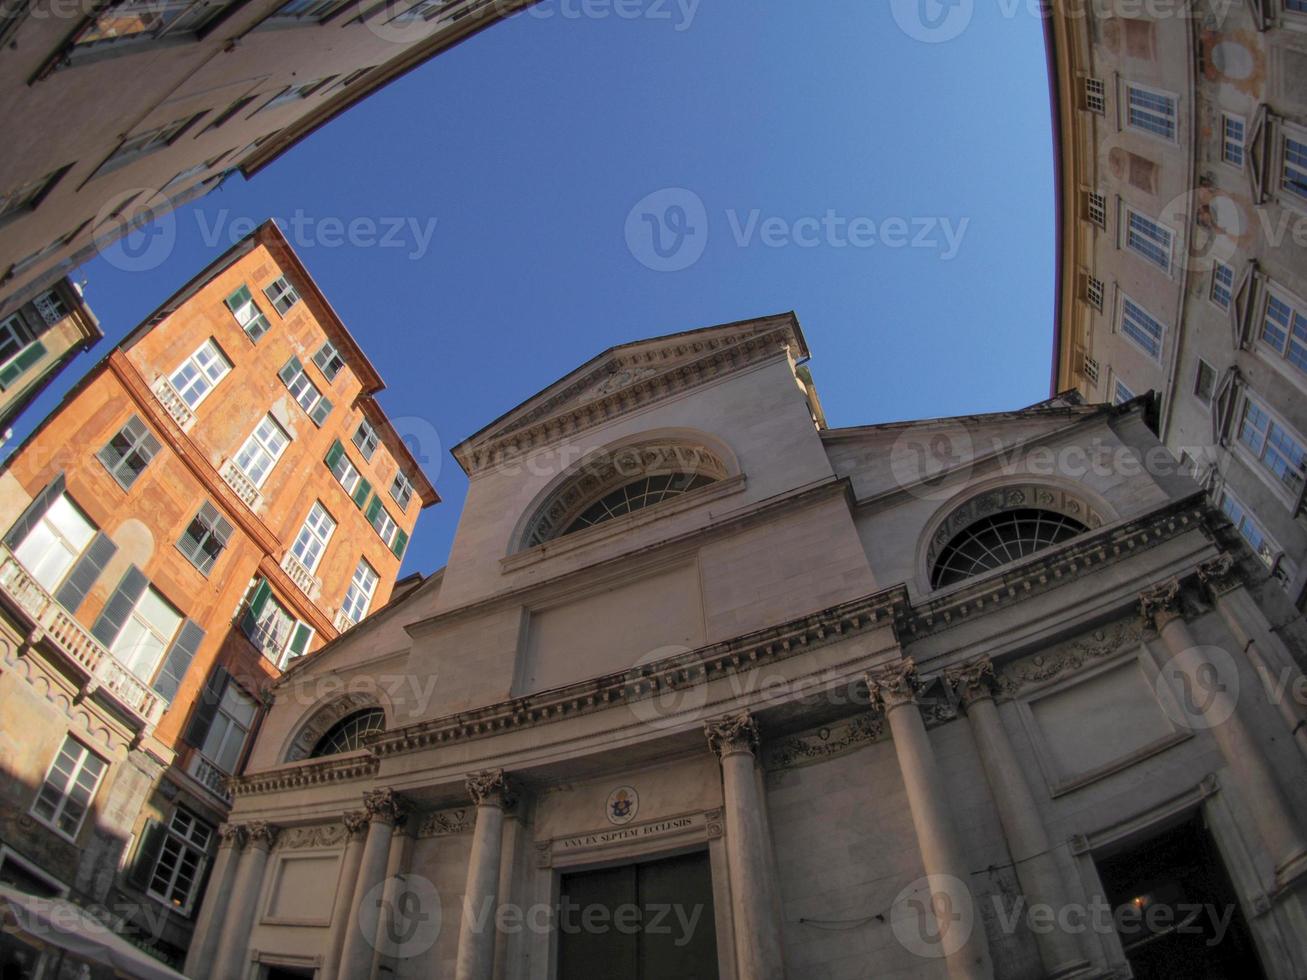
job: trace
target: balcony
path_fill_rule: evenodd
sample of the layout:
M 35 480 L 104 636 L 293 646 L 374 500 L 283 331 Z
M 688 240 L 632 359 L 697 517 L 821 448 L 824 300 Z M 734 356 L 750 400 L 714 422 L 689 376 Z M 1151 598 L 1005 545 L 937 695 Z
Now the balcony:
M 284 555 L 281 565 L 298 588 L 309 598 L 315 600 L 321 591 L 321 583 L 306 566 L 301 563 L 290 551 Z
M 152 392 L 160 403 L 174 420 L 183 430 L 188 430 L 195 418 L 195 414 L 173 387 L 167 378 L 161 376 L 152 387 Z
M 221 470 L 221 476 L 243 502 L 253 510 L 260 501 L 260 493 L 258 488 L 236 464 L 234 460 L 229 459 L 224 464 Z
M 334 625 L 339 633 L 344 633 L 357 624 L 346 614 L 343 609 L 336 613 L 334 620 Z
M 88 694 L 101 687 L 140 721 L 147 730 L 152 730 L 166 707 L 166 703 L 113 656 L 25 570 L 8 548 L 0 546 L 0 590 L 31 620 L 36 631 L 43 632 L 45 641 L 87 677 L 84 689 Z
M 228 774 L 212 763 L 197 750 L 191 752 L 186 768 L 186 773 L 215 796 L 230 805 L 232 798 L 226 784 Z

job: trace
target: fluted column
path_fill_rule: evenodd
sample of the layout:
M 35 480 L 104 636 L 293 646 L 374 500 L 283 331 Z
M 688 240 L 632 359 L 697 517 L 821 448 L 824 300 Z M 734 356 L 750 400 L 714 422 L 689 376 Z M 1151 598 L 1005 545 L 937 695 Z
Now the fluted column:
M 993 976 L 982 917 L 970 887 L 969 873 L 949 809 L 947 795 L 917 701 L 917 676 L 914 661 L 905 659 L 867 674 L 867 685 L 873 700 L 885 713 L 900 766 L 922 861 L 929 879 L 930 903 L 935 915 L 938 941 L 932 946 L 944 956 L 950 977 L 956 980 L 987 980 Z M 967 908 L 955 908 L 960 901 L 968 904 Z
M 496 769 L 469 774 L 466 778 L 467 790 L 476 807 L 476 820 L 465 890 L 455 975 L 455 980 L 490 980 L 494 969 L 495 927 L 502 848 L 504 812 L 511 804 L 509 787 L 502 770 Z
M 392 836 L 397 823 L 405 819 L 410 806 L 400 795 L 389 789 L 365 792 L 363 801 L 368 821 L 368 828 L 359 865 L 359 869 L 340 957 L 339 980 L 366 980 L 370 977 L 377 937 L 375 930 L 380 915 L 360 914 L 365 902 L 380 902 L 382 895 Z
M 216 958 L 210 976 L 216 980 L 233 980 L 244 976 L 246 959 L 249 953 L 249 937 L 254 924 L 265 871 L 269 855 L 280 829 L 266 822 L 254 821 L 244 825 L 246 843 L 239 861 L 230 897 L 230 902 L 217 946 Z
M 994 668 L 991 659 L 985 657 L 945 671 L 945 680 L 954 692 L 966 714 L 995 803 L 1020 886 L 1030 906 L 1046 906 L 1055 911 L 1069 908 L 1070 901 L 1034 796 L 1000 718 L 993 697 Z M 1036 938 L 1046 977 L 1052 978 L 1068 974 L 1087 963 L 1074 934 L 1058 929 L 1037 931 Z
M 1276 881 L 1284 883 L 1296 876 L 1307 862 L 1307 848 L 1286 798 L 1261 747 L 1239 714 L 1236 701 L 1228 689 L 1229 678 L 1223 678 L 1203 646 L 1198 644 L 1184 619 L 1179 583 L 1173 580 L 1140 593 L 1140 608 L 1145 621 L 1156 628 L 1170 656 L 1162 671 L 1192 726 L 1209 730 L 1217 742 L 1234 780 L 1241 786 L 1243 799 L 1275 864 Z
M 704 723 L 709 747 L 719 756 L 722 773 L 725 836 L 732 899 L 735 907 L 735 936 L 739 980 L 768 980 L 785 977 L 777 909 L 777 891 L 773 877 L 763 814 L 765 805 L 754 770 L 759 734 L 754 720 L 746 711 Z
M 218 830 L 220 841 L 218 853 L 206 892 L 198 924 L 187 955 L 184 972 L 191 980 L 209 980 L 226 914 L 230 905 L 239 859 L 246 835 L 242 825 L 224 824 Z
M 1292 656 L 1273 632 L 1239 574 L 1232 555 L 1223 553 L 1215 558 L 1198 566 L 1197 574 L 1209 597 L 1261 680 L 1269 701 L 1280 713 L 1300 752 L 1307 757 L 1307 707 L 1290 693 L 1303 684 L 1303 676 Z
M 362 811 L 348 811 L 342 817 L 347 834 L 337 892 L 323 964 L 318 976 L 320 980 L 337 980 L 345 938 L 349 929 L 366 836 L 369 825 L 368 815 Z

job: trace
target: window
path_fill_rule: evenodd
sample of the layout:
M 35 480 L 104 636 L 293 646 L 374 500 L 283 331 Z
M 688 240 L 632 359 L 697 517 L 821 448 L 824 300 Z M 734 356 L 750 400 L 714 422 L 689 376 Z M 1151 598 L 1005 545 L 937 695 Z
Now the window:
M 306 21 L 321 22 L 326 20 L 346 5 L 351 0 L 289 0 L 272 15 L 271 19 L 275 21 Z
M 1083 374 L 1092 385 L 1097 386 L 1099 379 L 1100 370 L 1098 361 L 1090 356 L 1086 355 L 1083 364 Z
M 1128 297 L 1122 296 L 1121 331 L 1154 360 L 1160 360 L 1164 328 L 1161 323 Z
M 41 248 L 15 261 L 6 275 L 6 280 L 35 266 L 65 246 L 80 234 L 82 230 L 90 224 L 90 218 L 75 229 L 57 237 Z
M 1026 508 L 1006 511 L 983 518 L 960 531 L 942 550 L 932 570 L 932 588 L 942 588 L 1041 551 L 1085 532 L 1088 527 L 1073 519 L 1053 511 Z
M 1088 191 L 1085 195 L 1085 217 L 1099 228 L 1106 229 L 1107 196 L 1098 192 Z
M 159 665 L 165 650 L 181 626 L 182 616 L 151 586 L 146 586 L 110 648 L 111 653 L 142 681 L 149 682 Z
M 11 188 L 0 194 L 0 225 L 10 222 L 35 209 L 42 200 L 69 168 L 65 167 L 36 179 Z
M 699 474 L 674 473 L 647 476 L 614 490 L 592 504 L 576 517 L 562 533 L 569 534 L 605 522 L 710 484 L 715 481 L 710 477 Z
M 235 683 L 228 682 L 225 686 L 215 714 L 201 745 L 201 752 L 208 761 L 227 774 L 234 774 L 256 714 L 257 706 Z
M 373 70 L 374 66 L 363 67 L 345 75 L 331 87 L 330 91 L 334 91 L 346 88 Z
M 98 453 L 97 457 L 124 490 L 129 490 L 161 447 L 160 442 L 139 418 L 133 415 L 127 422 Z
M 327 77 L 288 87 L 264 104 L 258 111 L 272 109 L 307 98 L 337 77 L 335 74 Z
M 1286 134 L 1283 139 L 1283 158 L 1281 176 L 1281 184 L 1283 188 L 1298 197 L 1307 200 L 1307 140 Z
M 326 340 L 313 357 L 314 362 L 328 382 L 332 382 L 344 366 L 344 361 L 330 340 Z
M 1120 405 L 1133 399 L 1136 395 L 1121 381 L 1117 378 L 1114 382 L 1113 401 L 1113 405 Z
M 315 501 L 292 546 L 292 554 L 309 572 L 314 572 L 336 527 L 335 521 L 320 502 Z
M 1127 88 L 1127 125 L 1131 128 L 1157 136 L 1169 141 L 1175 141 L 1177 112 L 1176 100 L 1174 96 L 1131 83 Z
M 222 551 L 229 542 L 233 527 L 217 510 L 212 504 L 206 501 L 193 519 L 187 526 L 177 544 L 178 548 L 201 573 L 207 576 Z
M 396 523 L 382 504 L 380 498 L 374 495 L 372 503 L 369 509 L 368 519 L 378 534 L 388 546 L 392 545 L 399 530 Z
M 14 550 L 15 556 L 32 577 L 52 594 L 68 574 L 79 557 L 96 535 L 96 528 L 71 501 L 66 494 L 59 494 Z
M 304 371 L 301 363 L 297 357 L 292 356 L 279 372 L 279 376 L 299 405 L 307 413 L 316 425 L 321 426 L 329 415 L 333 404 L 322 395 Z
M 103 174 L 121 167 L 135 160 L 172 144 L 202 114 L 196 114 L 134 134 L 124 139 L 115 150 L 98 168 L 97 174 Z
M 1106 98 L 1104 82 L 1098 78 L 1087 77 L 1083 79 L 1085 109 L 1101 115 L 1105 112 Z
M 1261 526 L 1251 515 L 1239 500 L 1227 490 L 1223 490 L 1221 496 L 1220 506 L 1253 551 L 1269 567 L 1273 565 L 1279 549 L 1271 541 Z
M 26 370 L 46 353 L 46 348 L 36 340 L 21 314 L 16 313 L 0 322 L 0 390 L 4 390 Z
M 1170 229 L 1127 207 L 1126 212 L 1127 222 L 1126 247 L 1169 274 L 1171 266 L 1173 236 Z
M 152 872 L 147 890 L 148 894 L 183 912 L 189 911 L 196 897 L 207 860 L 206 856 L 213 836 L 213 828 L 179 807 L 172 815 Z
M 253 102 L 257 96 L 245 96 L 234 101 L 225 109 L 216 115 L 207 125 L 204 129 L 205 134 L 220 127 Z
M 341 485 L 352 497 L 358 505 L 362 506 L 371 487 L 367 480 L 363 479 L 344 451 L 344 447 L 337 441 L 328 453 L 326 463 Z
M 402 472 L 397 472 L 389 491 L 391 497 L 397 504 L 402 512 L 406 511 L 414 491 L 412 483 L 408 477 Z
M 243 284 L 240 288 L 228 297 L 225 302 L 230 311 L 252 341 L 257 342 L 269 329 L 269 322 L 256 304 L 247 286 Z
M 68 315 L 68 310 L 63 300 L 57 292 L 51 290 L 38 295 L 34 300 L 33 304 L 40 314 L 46 325 L 52 326 Z
M 31 811 L 33 815 L 68 839 L 75 837 L 97 790 L 108 764 L 73 738 L 66 736 L 59 752 L 49 770 Z
M 1287 298 L 1273 291 L 1268 294 L 1267 306 L 1260 338 L 1263 343 L 1301 371 L 1307 372 L 1307 312 L 1291 303 Z
M 1232 301 L 1234 282 L 1234 273 L 1231 267 L 1218 262 L 1214 264 L 1210 290 L 1210 298 L 1214 304 L 1224 310 L 1228 310 Z
M 1307 13 L 1307 0 L 1284 0 L 1284 6 L 1286 10 L 1296 13 Z
M 1222 113 L 1222 137 L 1221 160 L 1236 167 L 1242 167 L 1244 160 L 1245 123 L 1244 118 L 1227 113 Z
M 395 22 L 407 23 L 419 20 L 429 20 L 437 14 L 453 5 L 457 0 L 419 0 L 417 2 L 391 19 Z
M 211 337 L 206 341 L 174 371 L 169 380 L 173 388 L 190 409 L 195 409 L 216 385 L 231 369 L 231 365 Z
M 1214 393 L 1216 378 L 1216 373 L 1214 368 L 1204 360 L 1199 359 L 1196 371 L 1194 391 L 1195 396 L 1204 404 L 1210 404 Z
M 244 610 L 240 618 L 241 629 L 262 654 L 280 670 L 291 660 L 305 653 L 315 632 L 308 624 L 298 621 L 273 594 L 267 580 L 256 579 L 252 584 Z
M 1296 494 L 1302 486 L 1304 461 L 1307 457 L 1302 441 L 1272 417 L 1264 407 L 1251 397 L 1246 397 L 1238 433 L 1239 440 L 1254 456 L 1262 466 L 1284 486 Z
M 309 755 L 310 759 L 359 750 L 364 747 L 364 737 L 384 730 L 385 718 L 383 708 L 366 708 L 346 716 L 330 728 L 318 741 Z
M 378 438 L 375 428 L 365 419 L 361 419 L 353 437 L 353 443 L 359 450 L 364 459 L 370 461 L 378 444 Z
M 279 315 L 284 316 L 300 299 L 298 292 L 289 283 L 284 276 L 277 279 L 263 290 L 265 295 Z
M 1105 288 L 1103 281 L 1093 276 L 1086 276 L 1086 301 L 1094 308 L 1101 312 L 1104 306 Z
M 342 606 L 342 613 L 353 623 L 357 624 L 366 616 L 378 581 L 378 575 L 365 560 L 361 559 L 354 573 Z
M 217 17 L 228 4 L 221 0 L 133 0 L 118 0 L 99 13 L 95 20 L 78 34 L 74 41 L 76 45 L 83 46 L 134 38 L 155 38 L 163 36 L 198 32 Z
M 285 432 L 269 414 L 262 419 L 236 456 L 235 461 L 237 466 L 253 483 L 257 487 L 261 487 L 272 469 L 289 444 L 289 438 Z

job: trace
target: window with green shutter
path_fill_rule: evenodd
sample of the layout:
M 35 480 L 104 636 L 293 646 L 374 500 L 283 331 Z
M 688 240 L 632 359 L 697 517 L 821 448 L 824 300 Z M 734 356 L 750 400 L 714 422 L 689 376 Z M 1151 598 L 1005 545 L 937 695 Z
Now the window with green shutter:
M 138 416 L 133 415 L 126 423 L 96 455 L 99 460 L 124 490 L 129 490 L 161 447 L 160 442 Z
M 200 572 L 207 576 L 219 556 L 228 543 L 234 528 L 217 510 L 212 504 L 206 501 L 185 529 L 176 546 Z
M 47 350 L 39 340 L 27 345 L 23 350 L 0 369 L 0 390 L 6 390 L 10 387 L 30 368 L 46 355 Z
M 259 309 L 248 287 L 243 284 L 240 288 L 231 294 L 225 301 L 229 310 L 253 342 L 257 342 L 268 330 L 270 325 L 266 317 Z

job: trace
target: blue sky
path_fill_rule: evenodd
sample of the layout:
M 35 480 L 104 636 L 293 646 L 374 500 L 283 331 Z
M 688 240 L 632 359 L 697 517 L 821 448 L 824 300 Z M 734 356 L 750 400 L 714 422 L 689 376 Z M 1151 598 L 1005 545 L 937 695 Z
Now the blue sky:
M 910 0 L 638 0 L 632 20 L 597 2 L 584 17 L 580 0 L 549 0 L 534 14 L 518 15 L 414 71 L 323 129 L 247 183 L 239 178 L 176 215 L 176 242 L 157 268 L 127 272 L 101 256 L 76 273 L 108 336 L 97 357 L 254 222 L 281 217 L 301 257 L 388 382 L 381 404 L 424 442 L 421 452 L 445 502 L 422 515 L 403 570 L 430 572 L 445 562 L 467 484 L 448 448 L 604 348 L 643 337 L 796 309 L 813 353 L 811 368 L 831 426 L 1018 408 L 1047 396 L 1051 352 L 1055 246 L 1049 101 L 1041 24 L 1026 5 L 960 3 L 971 22 L 948 43 L 922 43 L 895 22 Z M 395 246 L 341 244 L 326 219 L 370 219 L 382 231 L 402 221 Z M 92 362 L 85 356 L 31 408 L 14 433 L 23 436 Z

